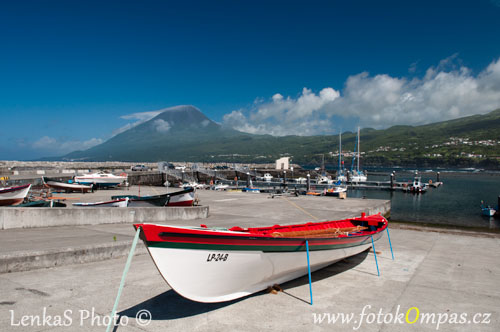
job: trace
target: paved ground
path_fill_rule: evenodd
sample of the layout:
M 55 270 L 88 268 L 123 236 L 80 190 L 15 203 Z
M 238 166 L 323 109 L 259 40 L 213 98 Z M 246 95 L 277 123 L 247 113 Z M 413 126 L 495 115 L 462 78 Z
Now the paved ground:
M 275 295 L 262 292 L 240 300 L 217 304 L 203 304 L 185 300 L 169 288 L 157 271 L 152 261 L 142 247 L 134 257 L 119 306 L 122 324 L 115 331 L 162 331 L 166 330 L 221 331 L 302 331 L 306 330 L 369 331 L 500 331 L 500 290 L 498 286 L 500 237 L 493 235 L 439 232 L 416 227 L 417 230 L 404 229 L 391 227 L 391 237 L 396 259 L 392 261 L 386 235 L 376 243 L 381 277 L 377 276 L 373 253 L 365 252 L 313 273 L 313 285 L 314 306 L 309 305 L 309 289 L 306 276 L 283 285 L 284 291 Z M 120 257 L 99 262 L 71 265 L 21 272 L 0 274 L 0 331 L 103 331 L 114 302 L 126 258 Z M 202 223 L 213 226 L 251 225 L 309 221 L 316 219 L 334 219 L 359 213 L 368 206 L 377 207 L 385 202 L 366 200 L 341 200 L 323 197 L 269 198 L 265 195 L 256 195 L 237 193 L 214 193 L 200 191 L 200 203 L 210 205 L 211 216 L 207 219 L 188 222 L 196 225 Z M 71 246 L 76 242 L 90 246 L 115 241 L 130 241 L 133 231 L 131 225 L 99 225 L 75 227 L 57 227 L 41 229 L 9 230 L 0 232 L 0 255 L 23 251 L 48 250 Z M 351 322 L 332 320 L 342 313 Z M 152 319 L 147 326 L 146 314 L 145 310 L 149 311 Z M 419 316 L 413 324 L 406 323 L 414 321 L 418 310 Z
M 331 197 L 279 197 L 271 198 L 266 194 L 249 194 L 238 192 L 218 192 L 207 190 L 200 190 L 196 194 L 201 204 L 209 206 L 209 219 L 168 221 L 169 224 L 198 226 L 203 223 L 212 226 L 230 227 L 238 225 L 243 227 L 304 222 L 317 220 L 338 219 L 359 215 L 363 211 L 375 211 L 380 208 L 390 208 L 389 203 L 381 200 L 351 199 L 341 200 Z M 111 244 L 122 241 L 131 241 L 135 232 L 131 224 L 104 224 L 103 225 L 69 226 L 23 229 L 10 229 L 0 231 L 0 256 L 18 252 L 53 250 L 60 248 L 77 248 L 83 246 L 102 244 Z M 138 187 L 133 187 L 129 190 L 99 190 L 92 194 L 65 194 L 60 196 L 71 198 L 66 202 L 81 201 L 100 201 L 109 199 L 112 195 L 131 194 L 138 194 Z M 166 188 L 150 187 L 141 187 L 141 195 L 149 195 L 166 192 Z
M 181 330 L 204 331 L 289 331 L 320 330 L 352 331 L 360 325 L 360 331 L 436 331 L 438 326 L 439 331 L 498 331 L 500 327 L 500 289 L 497 284 L 500 267 L 497 253 L 500 247 L 500 239 L 398 229 L 392 229 L 391 233 L 396 259 L 392 261 L 386 236 L 376 243 L 381 275 L 377 276 L 373 254 L 366 252 L 313 273 L 313 285 L 314 306 L 309 305 L 309 290 L 306 277 L 282 285 L 286 292 L 275 295 L 263 292 L 234 302 L 215 304 L 200 304 L 183 299 L 170 289 L 158 273 L 148 254 L 134 257 L 119 306 L 122 325 L 115 331 L 176 331 Z M 104 331 L 104 318 L 112 309 L 125 261 L 124 257 L 107 261 L 0 275 L 0 331 Z M 327 314 L 346 314 L 354 317 L 350 323 L 328 323 L 328 317 L 320 323 L 313 321 Z M 406 312 L 413 307 L 418 308 L 420 317 L 413 325 L 405 322 Z M 142 310 L 148 310 L 153 318 L 145 327 L 135 318 Z M 417 309 L 412 309 L 408 316 L 410 323 L 415 319 Z M 455 314 L 459 316 L 464 314 L 464 324 L 459 324 L 460 318 L 453 320 Z M 422 317 L 423 313 L 436 315 L 433 320 Z M 68 326 L 49 326 L 50 322 L 70 325 Z M 376 323 L 381 309 L 380 322 L 385 318 L 386 323 Z M 437 326 L 438 318 L 446 321 Z M 360 320 L 364 307 L 366 315 Z M 479 324 L 472 323 L 474 317 Z M 23 322 L 29 326 L 20 326 Z M 32 316 L 35 324 L 31 324 Z

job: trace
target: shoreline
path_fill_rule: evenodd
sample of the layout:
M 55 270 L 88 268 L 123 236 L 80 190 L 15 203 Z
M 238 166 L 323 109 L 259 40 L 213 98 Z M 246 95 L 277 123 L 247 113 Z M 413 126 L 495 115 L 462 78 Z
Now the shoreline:
M 433 223 L 428 223 L 408 221 L 395 220 L 389 219 L 389 224 L 392 228 L 406 230 L 410 230 L 442 233 L 469 236 L 491 238 L 500 238 L 500 229 L 494 229 L 470 226 L 449 225 Z

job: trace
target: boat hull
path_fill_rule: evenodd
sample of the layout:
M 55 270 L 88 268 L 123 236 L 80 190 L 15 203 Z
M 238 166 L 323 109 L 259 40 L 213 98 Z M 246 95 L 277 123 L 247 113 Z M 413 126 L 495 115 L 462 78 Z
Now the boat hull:
M 127 176 L 117 176 L 112 174 L 102 173 L 96 173 L 92 174 L 80 176 L 76 176 L 74 180 L 79 184 L 88 185 L 93 185 L 97 187 L 114 187 L 119 185 L 127 181 Z
M 194 301 L 207 303 L 229 301 L 255 293 L 275 284 L 283 283 L 297 278 L 307 274 L 307 259 L 305 251 L 280 253 L 276 252 L 248 251 L 240 251 L 194 250 L 148 247 L 149 252 L 161 274 L 170 287 L 182 296 Z M 371 247 L 371 242 L 355 247 L 316 251 L 310 251 L 311 271 L 315 271 L 350 256 L 355 255 Z M 178 269 L 180 265 L 184 269 Z
M 49 187 L 54 189 L 63 191 L 68 192 L 76 192 L 87 193 L 92 190 L 92 185 L 74 184 L 66 183 L 62 182 L 48 181 L 44 183 Z
M 3 188 L 0 189 L 0 206 L 4 206 L 15 205 L 22 203 L 27 195 L 31 187 L 31 184 L 26 185 L 13 187 Z
M 128 205 L 128 198 L 124 198 L 126 199 L 120 199 L 112 201 L 101 202 L 89 203 L 73 203 L 72 205 L 76 207 L 122 207 L 127 207 Z
M 182 296 L 194 301 L 210 303 L 234 300 L 265 289 L 270 286 L 292 280 L 306 274 L 308 269 L 306 246 L 306 240 L 309 246 L 311 271 L 315 271 L 350 256 L 355 255 L 371 247 L 373 240 L 378 240 L 387 226 L 387 220 L 378 214 L 370 217 L 327 222 L 309 223 L 301 225 L 281 226 L 277 225 L 265 228 L 243 229 L 237 227 L 227 230 L 173 226 L 150 224 L 136 224 L 135 227 L 141 227 L 141 237 L 160 273 L 171 288 Z M 350 230 L 345 233 L 330 233 L 336 229 Z M 300 237 L 305 231 L 309 237 Z M 328 223 L 335 223 L 333 229 Z
M 167 206 L 172 207 L 192 206 L 194 202 L 194 192 L 193 191 L 189 192 L 188 192 L 177 195 L 172 195 L 169 200 L 167 204 Z

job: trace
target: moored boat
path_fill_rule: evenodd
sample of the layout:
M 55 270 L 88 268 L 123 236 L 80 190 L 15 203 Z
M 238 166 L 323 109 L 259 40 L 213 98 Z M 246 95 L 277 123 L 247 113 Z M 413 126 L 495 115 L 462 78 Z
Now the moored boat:
M 31 184 L 27 184 L 25 185 L 0 188 L 0 206 L 15 205 L 22 203 L 26 197 L 31 187 Z
M 71 183 L 59 181 L 58 180 L 46 177 L 42 177 L 42 180 L 45 185 L 56 190 L 68 192 L 77 192 L 86 193 L 92 190 L 92 185 L 87 185 L 76 183 Z
M 481 201 L 481 205 L 480 205 L 483 217 L 484 216 L 493 217 L 498 212 L 494 208 L 488 205 L 484 205 L 484 203 L 485 202 Z M 498 207 L 497 208 L 498 210 Z
M 372 240 L 378 240 L 387 226 L 387 221 L 381 214 L 366 217 L 363 213 L 360 218 L 282 226 L 277 225 L 269 227 L 246 228 L 234 227 L 226 230 L 206 228 L 203 224 L 199 227 L 184 227 L 155 224 L 135 224 L 134 227 L 141 227 L 141 236 L 152 258 L 160 273 L 173 290 L 191 300 L 201 302 L 221 302 L 240 298 L 265 289 L 270 286 L 297 278 L 306 274 L 308 267 L 306 255 L 306 240 L 309 246 L 311 271 L 317 270 L 345 258 L 359 253 L 371 247 Z
M 118 199 L 110 201 L 95 202 L 89 203 L 73 203 L 72 205 L 76 207 L 127 207 L 129 199 L 127 198 L 120 198 L 122 199 Z
M 425 193 L 427 190 L 427 185 L 424 183 L 422 183 L 421 178 L 420 176 L 415 176 L 413 183 L 406 187 L 406 191 L 408 191 L 412 193 L 417 193 L 417 194 L 421 193 Z
M 343 193 L 347 192 L 347 188 L 344 186 L 339 185 L 337 186 L 332 187 L 334 188 L 325 189 L 324 194 L 326 196 L 338 196 L 342 193 Z

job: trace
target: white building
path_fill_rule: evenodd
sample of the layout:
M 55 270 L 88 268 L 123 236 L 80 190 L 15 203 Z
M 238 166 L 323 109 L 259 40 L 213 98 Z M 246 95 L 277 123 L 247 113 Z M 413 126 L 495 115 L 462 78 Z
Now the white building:
M 276 165 L 275 169 L 280 170 L 288 170 L 289 168 L 289 161 L 290 157 L 283 157 L 277 160 L 276 161 Z

